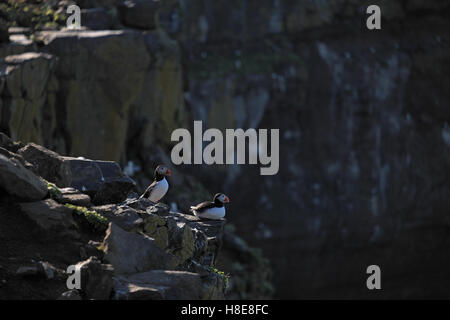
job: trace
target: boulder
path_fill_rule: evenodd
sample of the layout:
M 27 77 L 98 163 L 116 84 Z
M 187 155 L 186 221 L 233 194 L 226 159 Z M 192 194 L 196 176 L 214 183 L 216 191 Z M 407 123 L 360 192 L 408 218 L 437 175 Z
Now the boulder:
M 58 197 L 57 201 L 60 203 L 65 204 L 67 203 L 72 204 L 78 206 L 86 207 L 90 207 L 91 205 L 91 200 L 89 196 L 89 195 L 82 193 L 75 189 L 68 187 L 70 188 L 66 188 L 58 189 L 61 191 L 61 195 Z
M 0 147 L 0 153 L 10 159 L 15 159 L 21 163 L 25 168 L 30 170 L 33 171 L 33 165 L 28 162 L 20 155 L 12 152 L 4 148 Z
M 46 184 L 42 179 L 26 168 L 16 159 L 9 159 L 3 155 L 0 154 L 0 189 L 3 189 L 8 194 L 24 200 L 25 201 L 34 201 L 43 199 L 48 193 Z
M 54 152 L 34 143 L 29 143 L 17 152 L 27 161 L 33 165 L 32 171 L 46 180 L 56 184 L 59 187 L 67 187 L 71 185 L 71 173 L 69 163 L 65 161 L 61 156 Z
M 126 206 L 119 206 L 112 204 L 107 205 L 92 207 L 92 209 L 104 216 L 108 221 L 112 222 L 121 228 L 126 231 L 138 231 L 143 229 L 144 223 L 143 219 L 139 215 L 136 210 Z
M 78 238 L 77 226 L 72 216 L 72 210 L 58 203 L 52 199 L 35 202 L 18 203 L 22 212 L 23 212 L 41 228 L 46 231 L 53 231 L 62 236 Z
M 167 253 L 158 246 L 153 239 L 147 236 L 139 234 L 127 232 L 123 230 L 113 223 L 110 223 L 103 244 L 106 260 L 113 265 L 115 274 L 127 274 L 140 272 L 157 269 L 171 269 L 175 267 L 176 263 L 176 258 L 172 255 Z
M 16 272 L 16 275 L 22 277 L 34 277 L 45 278 L 49 280 L 54 278 L 56 275 L 57 271 L 55 267 L 49 263 L 44 261 L 39 261 L 39 262 L 24 266 L 19 267 Z
M 85 261 L 79 262 L 75 267 L 80 270 L 81 288 L 82 295 L 87 299 L 104 300 L 109 299 L 113 286 L 113 282 L 112 278 L 113 274 L 113 269 L 111 265 L 106 264 L 102 264 L 100 260 L 97 257 L 93 256 Z
M 135 182 L 130 178 L 122 173 L 120 166 L 116 162 L 108 161 L 100 161 L 68 157 L 63 157 L 64 161 L 69 164 L 71 172 L 72 180 L 71 186 L 90 196 L 94 204 L 98 205 L 114 203 L 119 203 L 126 199 L 127 195 L 135 186 Z
M 177 265 L 182 265 L 188 262 L 189 259 L 194 258 L 202 264 L 208 265 L 212 265 L 215 261 L 222 243 L 222 237 L 224 230 L 225 220 L 217 221 L 203 221 L 194 216 L 172 212 L 164 204 L 152 204 L 146 208 L 146 214 L 143 215 L 144 223 L 144 233 L 154 239 L 159 246 L 174 254 L 177 258 Z
M 196 300 L 202 298 L 202 284 L 200 275 L 194 273 L 181 271 L 154 270 L 146 272 L 131 275 L 115 277 L 114 282 L 115 299 L 122 300 L 142 300 L 165 299 L 176 300 L 174 299 L 187 300 Z
M 120 18 L 123 24 L 130 27 L 142 29 L 155 29 L 156 25 L 156 17 L 158 9 L 160 6 L 159 1 L 149 0 L 128 0 L 130 1 L 125 1 L 118 7 L 119 13 Z

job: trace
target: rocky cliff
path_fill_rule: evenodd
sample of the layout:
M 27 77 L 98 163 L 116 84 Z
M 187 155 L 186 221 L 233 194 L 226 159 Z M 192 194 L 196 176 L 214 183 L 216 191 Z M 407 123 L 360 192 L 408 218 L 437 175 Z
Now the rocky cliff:
M 39 145 L 14 142 L 0 132 L 0 239 L 3 247 L 0 256 L 0 299 L 113 299 L 124 300 L 147 299 L 224 299 L 228 288 L 231 295 L 249 293 L 256 294 L 239 275 L 231 283 L 230 275 L 218 270 L 216 266 L 221 252 L 235 257 L 219 259 L 235 266 L 246 255 L 241 271 L 252 267 L 252 261 L 261 261 L 245 243 L 230 230 L 225 230 L 225 221 L 203 221 L 193 216 L 171 211 L 168 206 L 162 203 L 155 204 L 146 199 L 140 199 L 132 191 L 136 183 L 124 174 L 116 162 L 91 160 L 61 156 Z M 79 287 L 67 287 L 78 282 L 70 280 L 74 270 L 79 270 L 80 278 Z
M 1 110 L 0 129 L 16 140 L 39 143 L 61 154 L 120 162 L 141 189 L 148 184 L 154 165 L 160 161 L 169 161 L 170 134 L 174 128 L 190 127 L 193 120 L 202 120 L 206 128 L 280 128 L 280 172 L 274 177 L 260 177 L 258 168 L 251 166 L 179 166 L 172 182 L 179 192 L 168 194 L 167 200 L 185 210 L 189 204 L 208 196 L 204 185 L 220 188 L 233 198 L 228 217 L 251 245 L 262 246 L 274 266 L 274 279 L 279 297 L 374 297 L 365 287 L 366 267 L 371 264 L 380 264 L 388 290 L 377 293 L 376 297 L 447 297 L 446 275 L 450 262 L 447 257 L 449 190 L 447 183 L 450 139 L 448 101 L 449 5 L 447 1 L 398 0 L 378 1 L 382 14 L 382 30 L 370 31 L 366 28 L 366 9 L 370 1 L 249 0 L 163 1 L 135 1 L 134 6 L 102 1 L 76 1 L 82 8 L 82 31 L 60 31 L 61 25 L 38 28 L 21 12 L 22 25 L 31 29 L 10 28 L 9 41 L 0 50 L 3 60 L 0 86 Z M 63 1 L 52 9 L 53 14 L 62 13 L 70 1 Z M 234 247 L 246 252 L 246 246 L 234 243 Z M 243 268 L 238 264 L 233 267 L 238 275 Z

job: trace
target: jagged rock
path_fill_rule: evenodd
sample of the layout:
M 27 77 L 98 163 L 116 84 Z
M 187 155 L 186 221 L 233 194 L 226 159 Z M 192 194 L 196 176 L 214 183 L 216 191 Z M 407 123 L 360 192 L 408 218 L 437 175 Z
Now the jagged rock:
M 71 170 L 68 162 L 64 161 L 63 157 L 54 152 L 34 143 L 29 143 L 17 152 L 27 161 L 33 165 L 32 171 L 46 180 L 55 183 L 59 187 L 67 187 L 71 185 Z
M 44 261 L 40 261 L 36 263 L 31 264 L 33 265 L 23 266 L 19 267 L 16 272 L 16 275 L 23 277 L 29 277 L 31 276 L 36 277 L 40 277 L 44 278 L 49 279 L 49 280 L 54 278 L 57 272 L 56 268 L 49 263 Z
M 39 273 L 39 267 L 36 265 L 33 265 L 29 266 L 23 266 L 19 267 L 17 271 L 16 270 L 16 275 L 24 277 L 31 276 L 37 276 Z
M 31 164 L 24 159 L 20 154 L 14 153 L 4 148 L 0 147 L 0 153 L 10 159 L 15 159 L 21 163 L 25 168 L 30 170 L 33 171 L 32 168 L 33 168 L 32 164 Z
M 81 258 L 85 259 L 89 258 L 87 257 L 95 256 L 101 260 L 103 260 L 104 256 L 104 252 L 101 249 L 101 247 L 102 243 L 91 240 L 83 247 L 82 247 L 84 250 L 84 257 Z
M 96 211 L 108 219 L 108 221 L 112 222 L 121 228 L 126 231 L 138 231 L 142 230 L 144 225 L 144 221 L 135 210 L 129 207 L 123 206 L 119 206 L 112 204 L 108 205 L 98 206 L 91 208 Z
M 92 255 L 88 260 L 78 263 L 77 267 L 80 271 L 81 287 L 81 291 L 84 296 L 88 299 L 104 300 L 109 299 L 113 286 L 113 282 L 112 278 L 113 274 L 113 270 L 112 265 L 102 264 L 98 258 Z
M 16 159 L 9 159 L 3 155 L 0 154 L 0 188 L 9 194 L 25 201 L 34 201 L 43 199 L 48 193 L 46 184 L 42 179 L 26 168 Z
M 11 139 L 5 134 L 1 132 L 0 133 L 0 147 L 1 147 L 13 153 L 15 153 L 24 146 L 24 144 L 20 142 L 16 142 Z M 3 83 L 0 85 L 2 86 L 5 84 Z
M 202 283 L 199 275 L 194 273 L 179 271 L 154 270 L 146 272 L 126 276 L 115 277 L 114 281 L 115 299 L 124 300 L 178 299 L 187 300 L 194 300 L 202 298 Z
M 146 212 L 150 214 L 155 214 L 160 216 L 164 216 L 169 214 L 170 212 L 170 208 L 166 205 L 162 203 L 153 204 L 152 202 L 152 205 L 146 208 Z M 142 199 L 141 200 L 142 202 Z
M 48 262 L 44 261 L 39 261 L 38 264 L 41 270 L 41 271 L 47 279 L 52 279 L 56 276 L 57 270 L 55 267 Z
M 118 7 L 120 19 L 124 25 L 131 27 L 143 29 L 154 29 L 156 26 L 156 17 L 157 11 L 160 6 L 159 1 L 147 0 L 129 0 L 125 1 Z
M 155 243 L 154 239 L 148 237 L 144 235 L 127 232 L 118 227 L 114 223 L 110 223 L 103 244 L 105 255 L 105 259 L 113 265 L 116 274 L 126 274 L 140 272 L 155 269 L 171 269 L 175 267 L 176 263 L 176 258 L 163 250 Z
M 154 214 L 149 213 L 144 216 L 144 230 L 146 234 L 150 236 L 156 231 L 158 227 L 164 226 L 166 224 L 166 220 L 162 217 L 155 214 Z
M 70 291 L 63 292 L 57 300 L 82 300 L 82 299 L 78 290 L 74 289 L 72 290 L 68 290 Z
M 67 162 L 70 166 L 72 178 L 72 187 L 73 187 L 90 196 L 94 204 L 99 205 L 113 203 L 118 203 L 126 199 L 127 195 L 135 185 L 135 182 L 127 176 L 123 174 L 120 167 L 117 163 L 110 161 L 100 161 L 66 157 L 64 157 L 64 161 Z
M 168 207 L 163 204 L 157 204 L 146 207 L 146 213 L 144 216 L 144 230 L 145 234 L 155 239 L 158 245 L 172 253 L 178 258 L 178 266 L 186 263 L 190 258 L 194 258 L 203 264 L 212 265 L 216 258 L 222 242 L 223 227 L 226 221 L 201 221 L 197 217 L 169 211 Z
M 21 210 L 32 220 L 44 230 L 49 231 L 53 231 L 63 236 L 78 238 L 77 226 L 72 216 L 72 210 L 58 203 L 52 199 L 35 202 L 21 203 L 19 205 Z
M 176 225 L 168 229 L 169 237 L 169 245 L 171 249 L 170 251 L 179 259 L 179 264 L 182 264 L 194 255 L 195 248 L 194 241 L 194 236 L 191 228 L 187 225 L 183 223 L 177 223 Z
M 78 206 L 86 207 L 90 207 L 91 205 L 91 201 L 90 197 L 86 194 L 79 192 L 77 189 L 68 187 L 70 188 L 64 188 L 60 189 L 61 192 L 61 196 L 56 200 L 60 203 L 65 204 L 67 203 L 72 204 Z
M 124 202 L 124 204 L 128 205 L 128 206 L 137 210 L 141 210 L 146 211 L 147 208 L 154 205 L 154 203 L 148 199 L 144 198 L 134 199 L 136 198 L 127 198 Z

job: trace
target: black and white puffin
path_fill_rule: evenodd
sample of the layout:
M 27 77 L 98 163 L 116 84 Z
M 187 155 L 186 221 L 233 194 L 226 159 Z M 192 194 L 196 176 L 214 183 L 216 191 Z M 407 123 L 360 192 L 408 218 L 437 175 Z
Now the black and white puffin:
M 154 173 L 154 181 L 145 191 L 139 198 L 147 198 L 156 204 L 160 199 L 162 199 L 167 192 L 169 187 L 169 185 L 165 177 L 169 176 L 171 175 L 171 171 L 167 166 L 163 165 L 158 165 Z
M 203 202 L 195 206 L 191 206 L 190 208 L 194 215 L 200 218 L 205 219 L 219 220 L 223 218 L 226 212 L 225 209 L 224 204 L 230 202 L 230 200 L 225 194 L 221 193 L 217 193 L 214 197 L 213 202 L 209 201 Z

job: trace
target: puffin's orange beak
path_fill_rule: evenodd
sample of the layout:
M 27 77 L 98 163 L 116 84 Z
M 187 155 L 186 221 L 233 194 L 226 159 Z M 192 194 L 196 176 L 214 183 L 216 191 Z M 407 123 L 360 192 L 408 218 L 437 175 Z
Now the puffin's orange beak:
M 167 175 L 170 176 L 171 176 L 171 172 L 172 173 L 170 169 L 167 170 Z
M 229 203 L 230 201 L 231 200 L 227 197 L 229 196 L 225 196 L 225 203 Z

